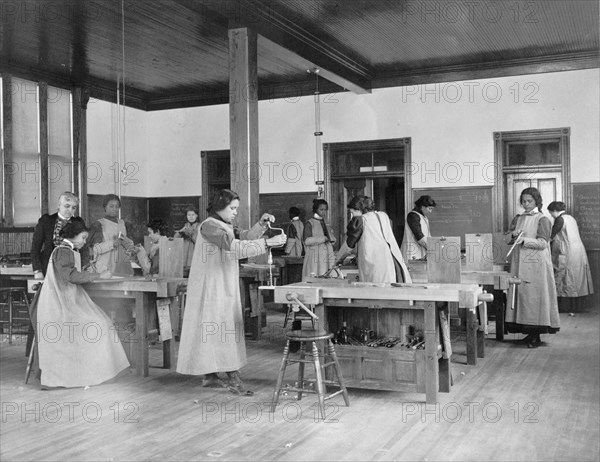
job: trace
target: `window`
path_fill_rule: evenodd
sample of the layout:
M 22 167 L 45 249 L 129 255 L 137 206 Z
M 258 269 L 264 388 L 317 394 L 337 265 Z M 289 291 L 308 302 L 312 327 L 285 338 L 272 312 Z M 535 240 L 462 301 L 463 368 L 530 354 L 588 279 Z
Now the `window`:
M 1 81 L 3 95 L 2 102 L 1 122 L 2 128 L 1 136 L 3 175 L 2 201 L 2 223 L 8 227 L 25 227 L 34 225 L 42 213 L 48 211 L 55 212 L 57 197 L 66 190 L 73 190 L 74 175 L 72 137 L 72 104 L 70 91 L 49 87 L 44 82 L 40 83 L 5 75 Z
M 405 145 L 404 141 L 400 142 L 396 140 L 375 140 L 373 141 L 366 141 L 334 143 L 330 145 L 331 154 L 329 167 L 331 178 L 344 177 L 370 176 L 375 173 L 388 175 L 393 174 L 404 175 L 405 151 Z
M 559 141 L 550 140 L 544 141 L 510 142 L 505 143 L 506 150 L 505 166 L 517 166 L 521 165 L 525 166 L 542 165 L 560 165 L 560 150 Z
M 53 211 L 56 206 L 57 198 L 65 191 L 73 191 L 73 186 L 72 125 L 71 109 L 72 104 L 70 91 L 48 86 L 47 94 L 48 138 L 48 195 L 47 200 L 48 210 Z
M 12 177 L 7 186 L 12 186 L 12 204 L 7 204 L 7 208 L 12 207 L 13 226 L 20 226 L 30 225 L 36 222 L 40 215 L 40 172 L 39 159 L 40 155 L 39 134 L 39 92 L 38 85 L 34 82 L 20 79 L 12 78 L 10 83 L 11 101 L 11 107 L 6 109 L 6 114 L 11 114 L 12 139 L 10 144 L 13 149 L 9 160 L 6 164 L 6 174 Z

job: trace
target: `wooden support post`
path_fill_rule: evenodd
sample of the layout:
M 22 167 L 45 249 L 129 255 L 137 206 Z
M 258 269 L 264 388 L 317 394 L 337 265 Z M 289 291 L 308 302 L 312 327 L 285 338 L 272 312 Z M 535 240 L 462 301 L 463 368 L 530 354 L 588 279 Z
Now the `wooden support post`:
M 73 91 L 73 171 L 73 189 L 80 197 L 79 214 L 88 222 L 91 218 L 88 214 L 87 185 L 87 108 L 89 100 L 89 94 L 87 90 L 77 86 Z
M 7 171 L 8 167 L 13 164 L 13 117 L 12 112 L 13 108 L 12 97 L 13 88 L 12 87 L 12 76 L 7 74 L 2 74 L 2 90 L 3 100 L 1 104 L 3 105 L 3 120 L 2 133 L 4 140 L 4 161 L 1 166 L 2 170 L 1 172 L 4 183 L 4 189 L 2 209 L 3 211 L 3 226 L 10 227 L 14 226 L 14 216 L 13 211 L 15 174 L 15 171 Z
M 478 331 L 478 323 L 476 311 L 477 310 L 467 309 L 467 327 L 466 339 L 467 345 L 467 365 L 477 365 L 478 349 L 478 343 L 477 339 Z
M 247 28 L 229 29 L 229 93 L 231 176 L 231 189 L 237 192 L 240 197 L 240 205 L 237 219 L 240 229 L 250 229 L 259 217 L 259 184 L 258 125 L 257 33 Z
M 48 85 L 44 82 L 39 82 L 38 86 L 39 96 L 39 137 L 40 155 L 39 159 L 40 165 L 40 183 L 41 211 L 42 214 L 53 213 L 56 202 L 59 197 L 49 197 L 49 177 L 48 173 L 49 161 L 49 145 L 48 122 Z M 52 203 L 52 212 L 49 212 L 49 203 Z

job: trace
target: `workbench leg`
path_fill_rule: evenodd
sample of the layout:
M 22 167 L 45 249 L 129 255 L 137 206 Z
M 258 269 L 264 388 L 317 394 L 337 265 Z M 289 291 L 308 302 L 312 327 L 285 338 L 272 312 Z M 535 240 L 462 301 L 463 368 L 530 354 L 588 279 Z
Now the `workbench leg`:
M 178 321 L 178 312 L 175 308 L 175 298 L 170 298 L 169 309 L 170 318 L 172 334 L 171 332 L 171 339 L 163 340 L 163 368 L 167 369 L 171 369 L 176 363 L 175 356 L 176 350 L 176 346 L 174 336 L 174 327 Z
M 477 365 L 478 349 L 477 337 L 478 331 L 478 324 L 477 315 L 475 311 L 467 308 L 467 314 L 466 312 L 467 320 L 466 338 L 467 360 L 467 365 Z
M 318 336 L 329 332 L 327 320 L 327 309 L 325 303 L 322 303 L 314 305 L 314 312 L 318 319 L 314 323 L 314 328 Z M 319 350 L 323 352 L 323 354 L 327 354 L 328 348 L 328 340 L 324 340 L 317 343 Z
M 424 302 L 424 325 L 425 347 L 425 380 L 426 404 L 436 404 L 439 384 L 439 367 L 437 355 L 438 343 L 438 338 L 436 329 L 437 309 L 434 302 Z
M 251 308 L 250 317 L 250 325 L 252 329 L 254 327 L 251 319 L 256 319 L 257 323 L 255 329 L 252 333 L 252 340 L 260 340 L 261 336 L 262 324 L 262 307 L 261 305 L 262 291 L 259 289 L 260 283 L 249 283 L 249 295 Z
M 448 321 L 449 317 L 449 310 L 447 304 L 443 304 L 441 309 L 436 307 L 439 310 L 436 317 L 436 339 L 442 339 L 443 343 L 442 348 L 450 351 L 444 351 L 442 358 L 440 358 L 438 362 L 439 378 L 439 392 L 449 393 L 451 386 L 451 362 L 448 356 L 452 354 L 450 344 L 449 325 Z M 442 325 L 442 319 L 444 320 L 445 326 Z
M 260 340 L 262 336 L 262 320 L 263 314 L 266 318 L 266 312 L 264 306 L 264 295 L 263 291 L 258 288 L 260 286 L 257 286 L 257 331 L 256 340 Z
M 439 391 L 445 393 L 449 393 L 451 388 L 451 363 L 449 358 L 440 358 L 439 363 Z
M 484 358 L 485 356 L 485 332 L 478 329 L 477 334 L 477 357 L 480 358 Z
M 496 341 L 503 341 L 504 337 L 504 321 L 506 309 L 506 292 L 499 290 L 494 290 L 494 303 L 496 314 Z
M 135 296 L 136 331 L 136 345 L 134 351 L 135 351 L 136 365 L 135 365 L 137 374 L 146 377 L 149 375 L 149 358 L 148 335 L 148 310 L 153 308 L 150 302 L 150 298 L 148 294 L 144 292 L 138 292 Z

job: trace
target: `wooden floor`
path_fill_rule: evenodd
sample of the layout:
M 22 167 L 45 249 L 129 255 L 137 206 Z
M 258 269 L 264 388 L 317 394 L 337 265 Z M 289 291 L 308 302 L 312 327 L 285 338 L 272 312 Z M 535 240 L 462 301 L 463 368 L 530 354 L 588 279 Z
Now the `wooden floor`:
M 26 362 L 22 340 L 10 346 L 4 337 L 0 347 L 1 368 L 0 385 L 2 410 L 0 448 L 0 461 L 81 461 L 298 460 L 362 460 L 527 461 L 597 461 L 599 457 L 600 352 L 598 307 L 587 313 L 561 314 L 561 332 L 543 337 L 547 343 L 534 351 L 515 343 L 514 335 L 499 344 L 491 332 L 486 341 L 486 357 L 475 366 L 466 366 L 464 337 L 455 337 L 452 367 L 454 386 L 449 394 L 440 394 L 439 405 L 425 407 L 423 395 L 350 389 L 351 408 L 345 407 L 341 398 L 329 407 L 327 421 L 315 422 L 314 394 L 298 402 L 286 395 L 273 415 L 267 412 L 283 347 L 280 315 L 271 316 L 265 340 L 247 342 L 250 363 L 241 371 L 249 386 L 257 392 L 250 398 L 237 398 L 224 390 L 202 389 L 200 379 L 152 367 L 148 378 L 140 378 L 127 371 L 108 383 L 86 389 L 40 390 L 39 381 L 23 385 Z M 151 350 L 151 362 L 159 366 L 162 354 L 158 345 Z

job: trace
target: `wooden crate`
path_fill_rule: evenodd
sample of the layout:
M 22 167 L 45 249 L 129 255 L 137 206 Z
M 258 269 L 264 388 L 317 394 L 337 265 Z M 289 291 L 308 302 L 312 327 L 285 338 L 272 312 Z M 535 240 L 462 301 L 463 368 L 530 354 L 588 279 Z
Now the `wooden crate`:
M 408 349 L 398 344 L 392 348 L 335 344 L 335 348 L 345 381 L 348 387 L 422 393 L 425 393 L 425 351 Z M 343 321 L 347 322 L 349 334 L 356 336 L 356 331 L 365 328 L 374 332 L 377 338 L 396 337 L 406 341 L 410 325 L 418 332 L 423 332 L 423 312 L 418 310 L 378 309 L 370 309 L 363 307 L 354 306 L 352 307 L 340 307 L 328 310 L 328 327 L 333 332 L 337 332 L 341 326 Z M 438 345 L 438 358 L 441 358 L 441 347 Z M 329 379 L 333 370 L 327 369 Z
M 425 393 L 425 351 L 408 349 L 398 346 L 392 348 L 343 345 L 335 345 L 336 352 L 345 382 L 347 387 Z M 330 378 L 333 371 L 330 367 L 327 371 L 328 378 Z

